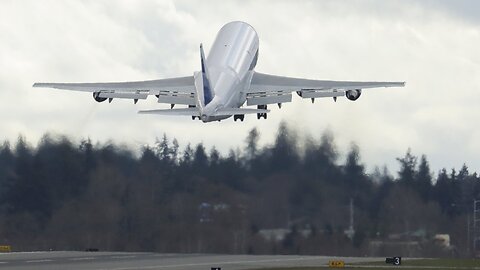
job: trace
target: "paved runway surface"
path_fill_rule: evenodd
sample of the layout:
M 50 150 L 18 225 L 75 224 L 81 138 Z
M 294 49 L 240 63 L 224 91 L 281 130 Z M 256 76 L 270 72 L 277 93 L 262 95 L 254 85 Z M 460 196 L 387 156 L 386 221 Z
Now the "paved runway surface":
M 211 267 L 220 267 L 224 270 L 237 270 L 270 267 L 303 266 L 326 266 L 333 257 L 315 256 L 282 256 L 262 255 L 258 256 L 254 255 L 222 255 L 200 254 L 170 254 L 148 253 L 104 252 L 89 252 L 56 251 L 52 252 L 44 252 L 10 253 L 0 254 L 0 269 L 37 269 L 41 270 L 45 269 L 70 269 L 74 270 L 81 269 L 110 270 L 158 269 L 185 270 L 210 270 Z M 346 263 L 350 263 L 368 261 L 381 261 L 385 258 L 341 258 Z

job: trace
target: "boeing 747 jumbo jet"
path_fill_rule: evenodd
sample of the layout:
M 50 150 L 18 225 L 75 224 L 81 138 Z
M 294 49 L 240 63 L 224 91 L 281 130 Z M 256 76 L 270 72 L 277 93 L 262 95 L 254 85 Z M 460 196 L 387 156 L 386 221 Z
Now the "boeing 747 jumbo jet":
M 32 87 L 43 87 L 87 92 L 91 92 L 95 101 L 100 102 L 116 99 L 133 99 L 135 104 L 140 99 L 145 99 L 150 95 L 155 95 L 159 103 L 171 104 L 171 109 L 162 109 L 138 111 L 142 114 L 172 115 L 191 116 L 193 120 L 197 118 L 204 122 L 219 121 L 234 116 L 234 122 L 238 119 L 244 121 L 244 114 L 256 114 L 258 119 L 267 117 L 267 104 L 277 104 L 280 108 L 282 103 L 291 102 L 293 91 L 303 98 L 309 98 L 314 102 L 315 98 L 331 97 L 335 100 L 339 97 L 343 96 L 352 101 L 359 99 L 363 89 L 381 87 L 403 87 L 405 82 L 366 82 L 315 80 L 277 76 L 261 73 L 254 71 L 259 53 L 259 38 L 254 28 L 245 22 L 235 21 L 223 26 L 218 33 L 206 59 L 203 48 L 200 43 L 200 53 L 201 71 L 197 71 L 191 76 L 143 81 L 95 83 L 35 83 Z M 189 106 L 184 108 L 173 108 L 178 104 Z M 241 108 L 246 102 L 246 106 L 258 106 L 255 108 Z

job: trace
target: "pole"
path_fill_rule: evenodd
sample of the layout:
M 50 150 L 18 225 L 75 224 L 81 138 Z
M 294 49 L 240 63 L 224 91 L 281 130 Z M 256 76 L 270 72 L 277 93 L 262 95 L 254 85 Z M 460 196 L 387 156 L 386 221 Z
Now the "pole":
M 470 217 L 467 211 L 467 256 L 470 256 L 470 227 L 469 225 L 470 221 Z
M 480 239 L 479 236 L 480 227 L 479 229 L 480 217 L 480 208 L 479 206 L 480 200 L 474 200 L 473 203 L 473 254 L 475 258 L 477 255 L 477 251 L 478 247 L 477 246 L 477 241 Z
M 473 248 L 474 258 L 476 255 L 476 223 L 476 200 L 474 200 L 473 203 Z

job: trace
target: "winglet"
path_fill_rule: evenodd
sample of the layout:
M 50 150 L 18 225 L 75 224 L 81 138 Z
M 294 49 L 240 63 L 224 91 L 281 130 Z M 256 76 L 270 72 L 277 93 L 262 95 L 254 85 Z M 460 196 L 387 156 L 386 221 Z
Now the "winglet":
M 213 96 L 207 68 L 205 58 L 205 56 L 202 43 L 201 45 L 200 43 L 201 64 L 202 71 L 204 98 L 204 105 L 206 105 L 212 101 L 213 97 Z

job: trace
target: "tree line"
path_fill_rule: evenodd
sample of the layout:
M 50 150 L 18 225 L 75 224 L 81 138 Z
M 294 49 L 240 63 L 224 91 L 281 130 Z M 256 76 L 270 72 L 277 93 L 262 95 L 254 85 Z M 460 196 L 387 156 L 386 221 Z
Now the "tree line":
M 432 172 L 426 156 L 416 156 L 409 150 L 398 161 L 401 169 L 393 176 L 384 166 L 369 174 L 361 161 L 359 147 L 353 144 L 344 156 L 339 153 L 331 133 L 326 132 L 319 137 L 300 141 L 293 130 L 282 122 L 271 145 L 259 146 L 260 133 L 254 127 L 239 148 L 223 155 L 213 147 L 207 150 L 203 144 L 180 146 L 176 139 L 164 135 L 153 145 L 142 147 L 139 152 L 111 142 L 102 144 L 86 139 L 77 144 L 65 136 L 44 135 L 36 146 L 31 146 L 22 135 L 15 143 L 4 141 L 0 148 L 0 244 L 11 244 L 14 250 L 83 250 L 90 247 L 105 250 L 173 252 L 275 254 L 369 255 L 381 256 L 393 252 L 407 256 L 471 256 L 473 252 L 473 200 L 480 197 L 480 180 L 478 175 L 469 171 L 465 164 L 462 168 Z M 436 234 L 449 234 L 451 247 L 442 246 L 434 239 Z M 354 234 L 349 237 L 345 232 L 350 226 L 350 201 L 353 202 Z

